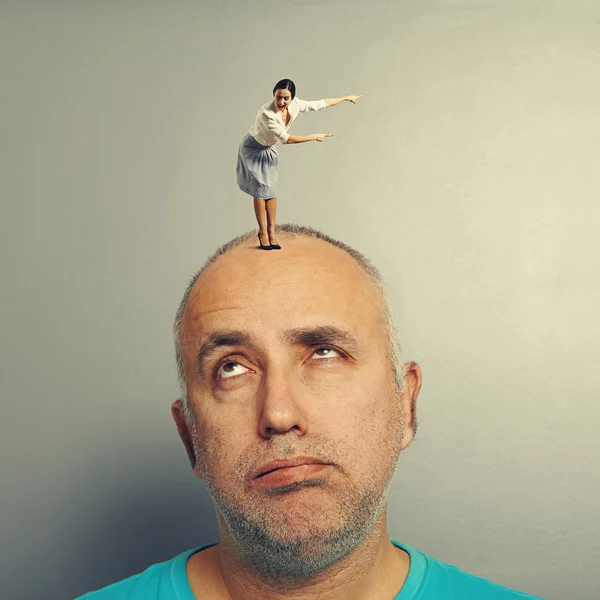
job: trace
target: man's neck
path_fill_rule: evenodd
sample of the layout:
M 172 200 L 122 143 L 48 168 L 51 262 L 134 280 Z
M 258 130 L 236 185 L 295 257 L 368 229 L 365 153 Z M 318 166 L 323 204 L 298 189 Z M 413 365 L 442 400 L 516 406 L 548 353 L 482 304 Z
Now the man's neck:
M 197 598 L 209 597 L 218 600 L 248 600 L 259 598 L 266 600 L 285 600 L 292 597 L 296 600 L 323 598 L 330 600 L 361 600 L 365 598 L 376 600 L 392 600 L 400 590 L 407 576 L 410 564 L 409 554 L 391 544 L 384 527 L 379 531 L 374 531 L 351 553 L 311 580 L 299 582 L 287 589 L 270 584 L 248 568 L 234 548 L 225 541 L 192 557 L 188 563 L 187 571 L 190 584 Z

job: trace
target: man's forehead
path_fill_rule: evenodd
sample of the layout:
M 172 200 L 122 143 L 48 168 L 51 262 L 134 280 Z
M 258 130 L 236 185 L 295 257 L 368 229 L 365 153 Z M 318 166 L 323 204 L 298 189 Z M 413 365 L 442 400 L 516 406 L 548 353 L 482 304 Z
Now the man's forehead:
M 286 240 L 284 250 L 265 252 L 250 244 L 242 244 L 223 255 L 207 268 L 197 281 L 190 295 L 186 309 L 188 326 L 203 318 L 225 318 L 236 311 L 249 313 L 262 307 L 293 312 L 297 310 L 309 311 L 333 303 L 371 299 L 376 291 L 373 283 L 365 271 L 347 252 L 322 240 L 310 238 L 294 238 Z
M 334 289 L 345 284 L 354 284 L 361 279 L 366 286 L 369 282 L 366 273 L 348 253 L 322 240 L 302 237 L 286 240 L 284 250 L 267 252 L 259 249 L 253 244 L 241 244 L 220 257 L 201 274 L 192 291 L 192 295 L 203 297 L 209 295 L 216 297 L 243 290 L 252 293 L 262 285 L 274 286 L 292 283 L 299 285 L 321 281 L 323 286 Z

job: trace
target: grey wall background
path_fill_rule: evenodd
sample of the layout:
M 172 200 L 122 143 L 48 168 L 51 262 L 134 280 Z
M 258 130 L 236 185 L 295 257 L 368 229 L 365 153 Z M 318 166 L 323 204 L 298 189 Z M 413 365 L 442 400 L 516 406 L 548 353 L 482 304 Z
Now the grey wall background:
M 390 534 L 464 570 L 549 598 L 598 598 L 599 392 L 600 266 L 598 237 L 600 184 L 600 5 L 594 0 L 484 0 L 277 2 L 240 3 L 164 2 L 3 2 L 0 9 L 2 262 L 1 363 L 2 599 L 68 598 L 123 577 L 189 547 L 217 539 L 210 500 L 189 469 L 168 410 L 177 393 L 170 324 L 188 278 L 220 243 L 255 226 L 250 200 L 237 190 L 234 173 L 237 145 L 279 77 L 295 78 L 302 99 L 365 93 L 360 103 L 302 116 L 293 133 L 335 132 L 330 141 L 282 148 L 279 220 L 313 225 L 363 250 L 383 270 L 400 323 L 407 358 L 420 360 L 424 372 L 419 439 L 403 457 L 390 499 Z

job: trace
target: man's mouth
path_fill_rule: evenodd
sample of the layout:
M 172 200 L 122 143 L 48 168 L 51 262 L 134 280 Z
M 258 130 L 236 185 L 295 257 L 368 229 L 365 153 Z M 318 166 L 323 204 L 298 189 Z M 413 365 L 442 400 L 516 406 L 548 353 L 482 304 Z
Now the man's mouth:
M 296 457 L 294 458 L 280 459 L 268 462 L 260 467 L 250 475 L 250 484 L 252 487 L 265 489 L 281 487 L 304 481 L 317 479 L 321 476 L 323 471 L 332 465 L 312 457 Z

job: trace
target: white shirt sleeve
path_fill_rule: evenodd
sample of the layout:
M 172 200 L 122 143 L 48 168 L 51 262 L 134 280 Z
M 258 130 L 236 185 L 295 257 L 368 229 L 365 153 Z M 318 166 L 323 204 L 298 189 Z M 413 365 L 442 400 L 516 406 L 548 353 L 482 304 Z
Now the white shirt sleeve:
M 282 123 L 280 122 L 273 116 L 266 111 L 263 111 L 260 117 L 260 119 L 265 128 L 275 136 L 282 144 L 286 144 L 288 140 L 289 134 Z
M 297 100 L 300 112 L 315 111 L 321 110 L 326 108 L 326 104 L 325 99 L 314 101 L 307 101 L 296 98 L 294 99 Z

